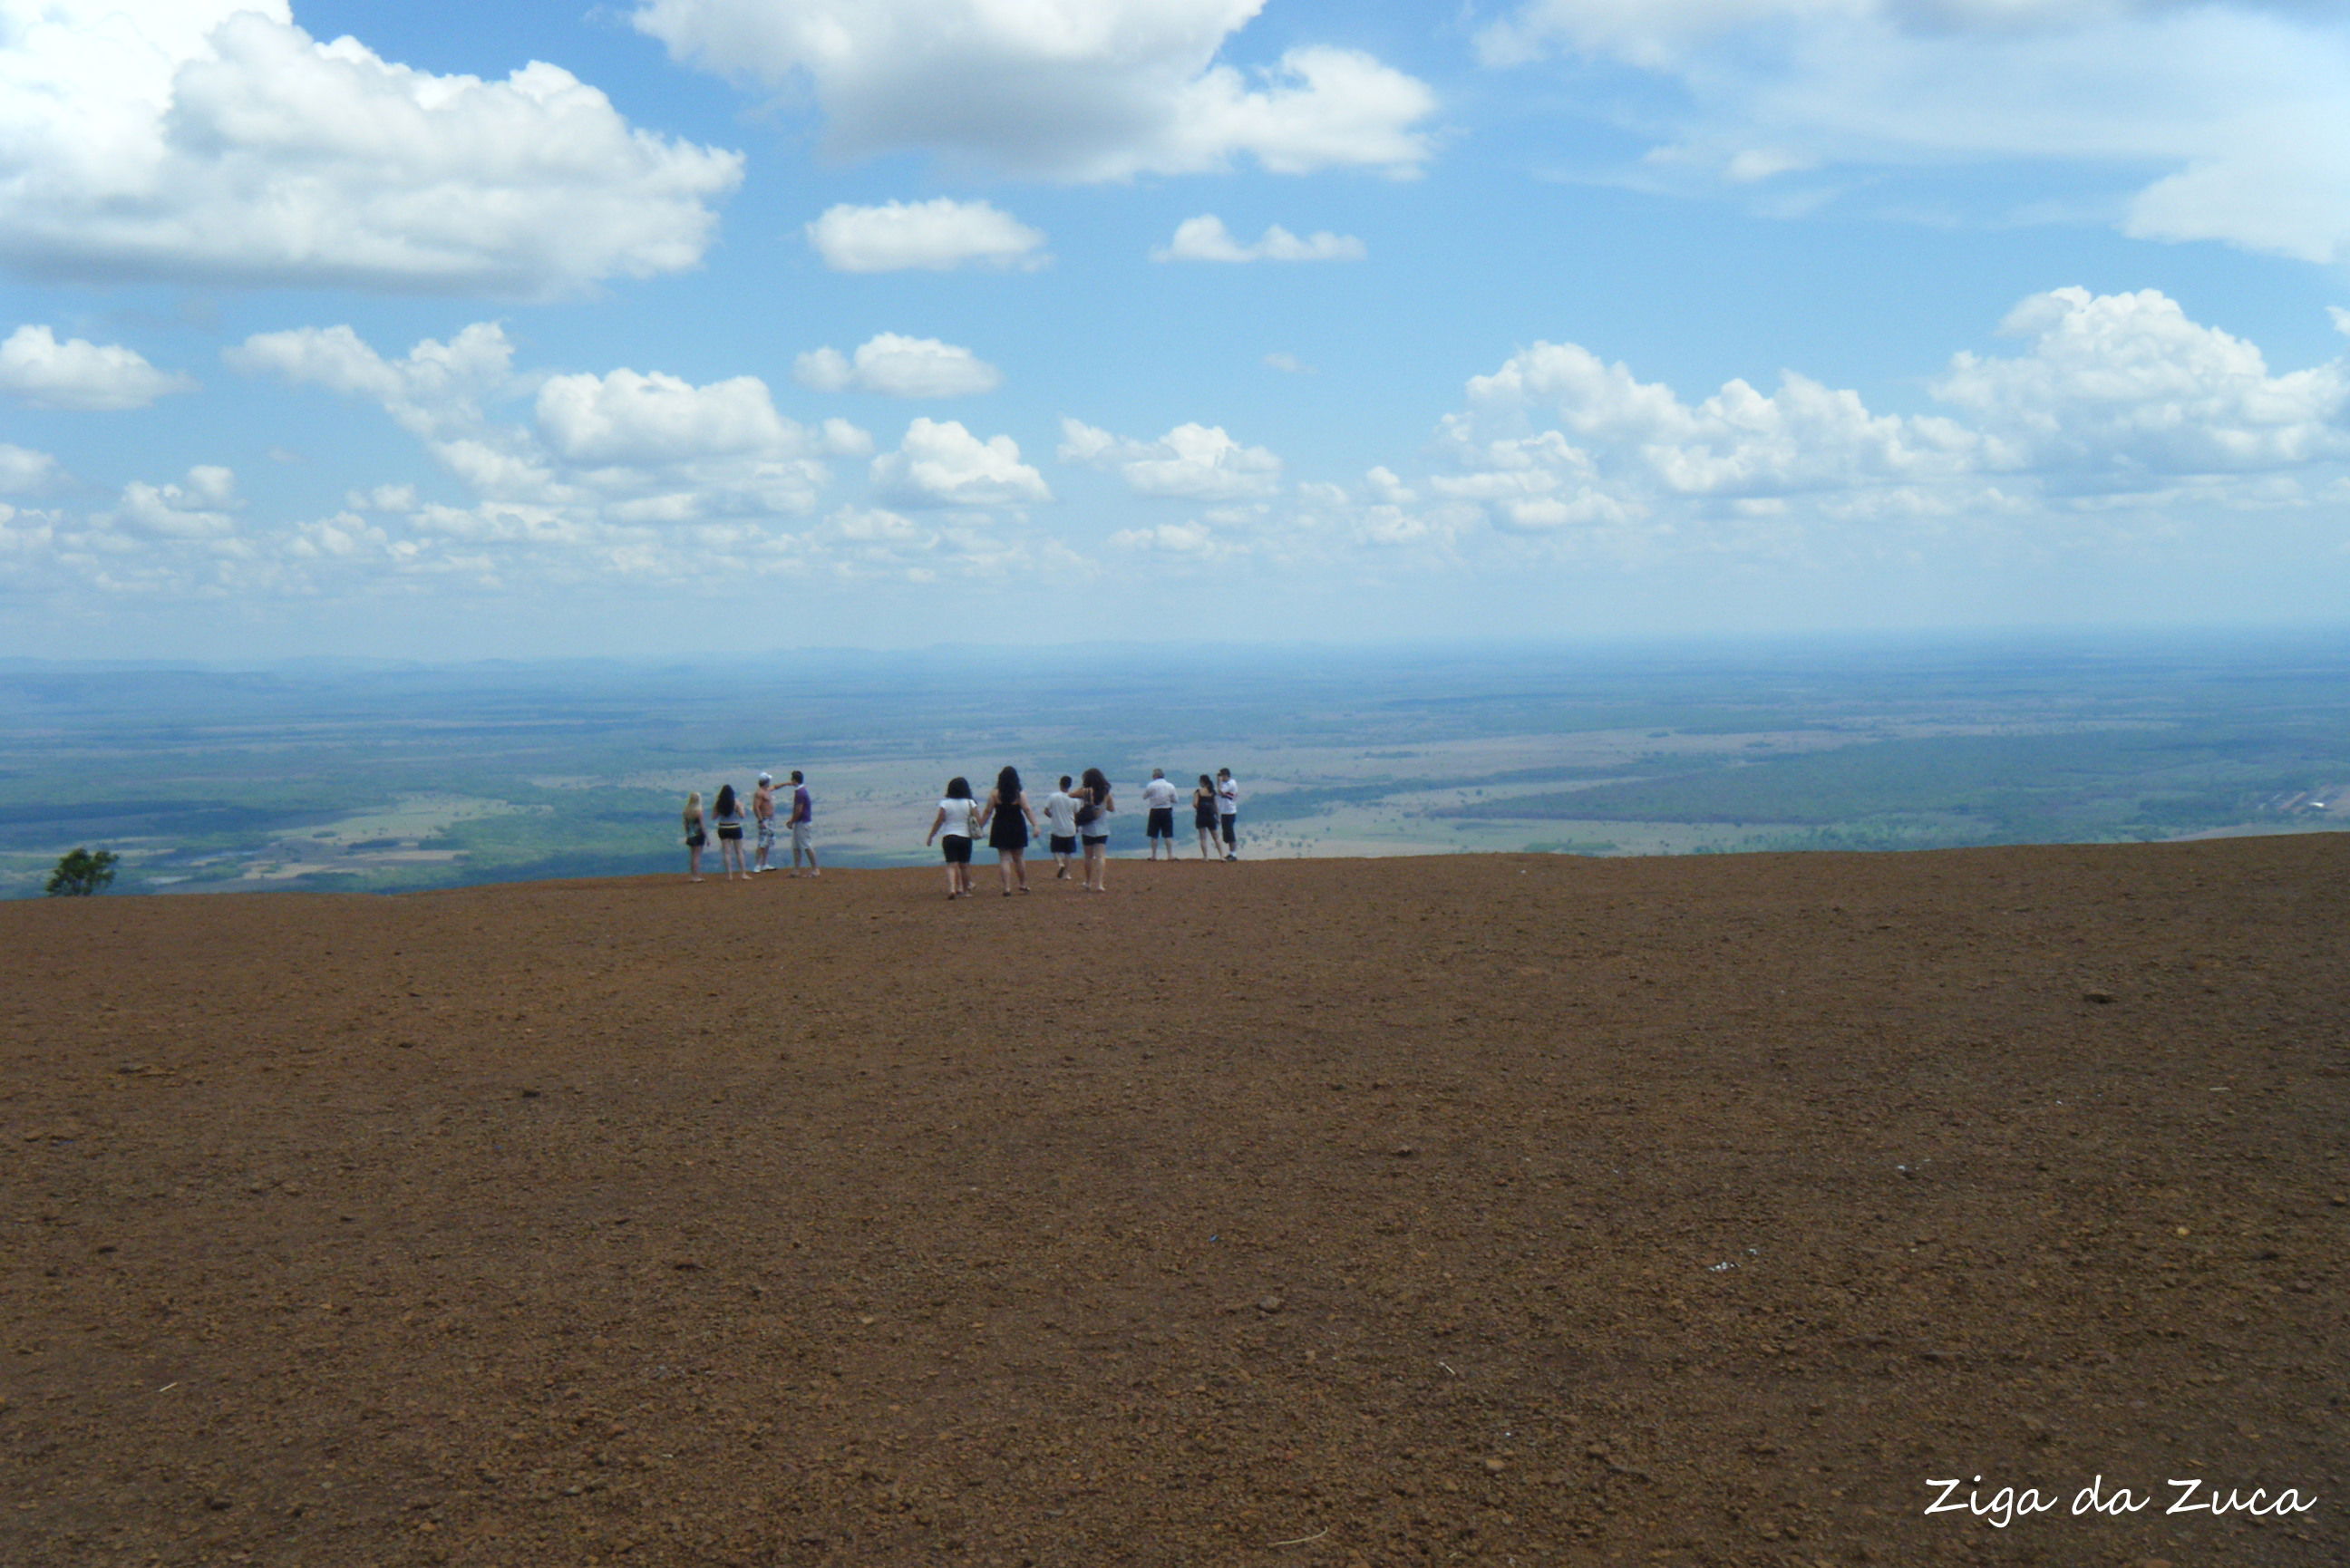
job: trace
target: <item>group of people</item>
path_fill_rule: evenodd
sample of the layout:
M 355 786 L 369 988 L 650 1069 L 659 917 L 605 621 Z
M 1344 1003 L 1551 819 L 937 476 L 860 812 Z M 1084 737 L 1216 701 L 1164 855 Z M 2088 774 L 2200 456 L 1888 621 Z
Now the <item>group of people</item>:
M 1056 790 L 1032 806 L 1016 769 L 1007 764 L 983 799 L 974 796 L 966 777 L 950 779 L 924 843 L 943 846 L 950 899 L 972 895 L 972 850 L 981 839 L 996 851 L 1003 897 L 1028 893 L 1026 850 L 1040 834 L 1046 838 L 1059 880 L 1078 869 L 1086 892 L 1104 892 L 1111 817 L 1117 809 L 1113 788 L 1102 769 L 1087 768 L 1080 777 L 1060 775 Z M 716 834 L 723 877 L 743 879 L 769 870 L 777 835 L 777 790 L 772 774 L 762 772 L 746 807 L 731 783 L 721 785 L 706 816 L 700 791 L 690 794 L 681 816 L 691 881 L 702 882 L 702 857 L 712 830 Z M 1201 774 L 1191 795 L 1192 819 L 1201 859 L 1237 861 L 1238 788 L 1228 768 Z M 1156 767 L 1141 790 L 1150 859 L 1177 859 L 1175 822 L 1181 791 Z M 789 773 L 790 800 L 783 824 L 792 846 L 791 876 L 821 875 L 813 844 L 813 805 L 802 771 Z M 745 860 L 745 827 L 753 831 L 755 859 Z
M 1055 864 L 1055 879 L 1067 879 L 1080 855 L 1083 889 L 1094 893 L 1105 892 L 1110 818 L 1117 809 L 1113 787 L 1102 769 L 1087 768 L 1080 776 L 1060 775 L 1057 787 L 1038 807 L 1031 805 L 1015 767 L 1006 765 L 983 799 L 975 797 L 965 776 L 949 780 L 924 842 L 942 846 L 950 900 L 972 895 L 972 850 L 982 838 L 996 852 L 1003 897 L 1029 893 L 1025 853 L 1042 829 Z M 1236 860 L 1239 790 L 1227 768 L 1211 778 L 1202 773 L 1192 796 L 1193 822 L 1201 859 Z M 1180 792 L 1159 768 L 1142 789 L 1150 859 L 1176 859 L 1174 818 Z
M 691 881 L 702 882 L 702 857 L 711 829 L 716 831 L 723 877 L 732 879 L 781 868 L 770 863 L 777 837 L 777 791 L 772 774 L 763 772 L 749 800 L 747 823 L 743 805 L 731 783 L 721 784 L 706 820 L 701 793 L 691 792 L 682 811 L 683 840 L 689 854 L 688 876 Z M 792 849 L 791 877 L 801 877 L 803 859 L 809 877 L 821 875 L 813 841 L 813 800 L 800 770 L 789 773 L 791 796 L 785 825 Z M 746 825 L 755 833 L 755 862 L 746 863 L 744 844 Z

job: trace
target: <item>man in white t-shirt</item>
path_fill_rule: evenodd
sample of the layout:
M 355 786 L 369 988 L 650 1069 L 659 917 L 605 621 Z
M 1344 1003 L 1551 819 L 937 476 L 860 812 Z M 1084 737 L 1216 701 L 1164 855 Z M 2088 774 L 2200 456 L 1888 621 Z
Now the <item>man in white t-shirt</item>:
M 1225 849 L 1224 860 L 1237 861 L 1236 842 L 1236 820 L 1239 792 L 1229 768 L 1218 769 L 1215 785 L 1222 836 Z
M 1176 786 L 1165 778 L 1163 769 L 1154 768 L 1149 782 L 1143 787 L 1142 797 L 1147 812 L 1147 838 L 1149 860 L 1159 859 L 1162 847 L 1167 860 L 1174 860 L 1174 814 L 1179 794 Z
M 1060 775 L 1057 790 L 1045 799 L 1041 809 L 1047 825 L 1050 851 L 1055 860 L 1056 879 L 1067 879 L 1073 857 L 1077 853 L 1076 802 L 1069 791 L 1074 779 L 1071 775 Z

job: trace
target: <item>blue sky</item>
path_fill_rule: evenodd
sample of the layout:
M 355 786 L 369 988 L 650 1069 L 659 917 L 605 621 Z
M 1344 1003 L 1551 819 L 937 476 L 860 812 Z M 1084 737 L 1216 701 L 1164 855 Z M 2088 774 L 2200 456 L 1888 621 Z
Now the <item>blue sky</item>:
M 147 656 L 671 654 L 816 646 L 1451 638 L 2338 621 L 2350 579 L 2350 18 L 2308 0 L 1527 0 L 1447 7 L 1361 0 L 522 0 L 490 9 L 416 0 L 0 0 L 0 655 Z

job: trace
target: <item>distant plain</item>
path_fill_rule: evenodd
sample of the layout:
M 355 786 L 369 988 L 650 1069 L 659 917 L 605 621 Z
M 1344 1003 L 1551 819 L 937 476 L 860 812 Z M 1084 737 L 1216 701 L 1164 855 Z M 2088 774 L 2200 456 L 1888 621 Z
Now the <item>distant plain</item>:
M 62 852 L 84 844 L 122 856 L 119 891 L 294 888 L 365 891 L 682 869 L 677 819 L 686 794 L 801 767 L 817 800 L 819 849 L 836 865 L 883 866 L 920 861 L 931 803 L 952 773 L 983 788 L 1007 762 L 1041 794 L 1058 774 L 1104 766 L 1123 792 L 1113 853 L 1139 853 L 1139 786 L 1156 765 L 1188 790 L 1198 774 L 1229 766 L 1243 783 L 1244 849 L 1252 856 L 1318 857 L 1532 850 L 1600 856 L 2157 840 L 2350 826 L 2350 640 L 2338 636 L 2198 637 L 1334 649 L 1232 648 L 787 653 L 721 663 L 295 664 L 252 670 L 0 661 L 0 891 L 27 897 Z

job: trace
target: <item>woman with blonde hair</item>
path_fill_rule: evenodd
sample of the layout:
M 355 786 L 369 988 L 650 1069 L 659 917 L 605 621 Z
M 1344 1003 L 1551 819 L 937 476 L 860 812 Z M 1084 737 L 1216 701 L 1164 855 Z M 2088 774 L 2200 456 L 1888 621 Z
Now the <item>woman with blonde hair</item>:
M 684 842 L 689 850 L 689 879 L 698 883 L 703 879 L 700 873 L 701 856 L 706 840 L 701 794 L 697 791 L 690 793 L 682 813 Z

